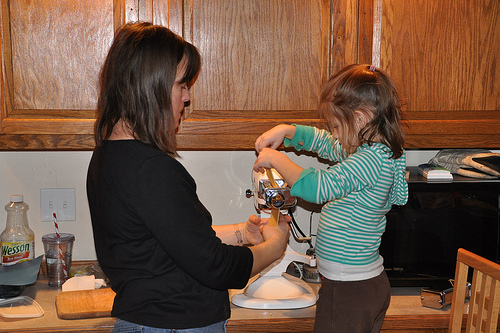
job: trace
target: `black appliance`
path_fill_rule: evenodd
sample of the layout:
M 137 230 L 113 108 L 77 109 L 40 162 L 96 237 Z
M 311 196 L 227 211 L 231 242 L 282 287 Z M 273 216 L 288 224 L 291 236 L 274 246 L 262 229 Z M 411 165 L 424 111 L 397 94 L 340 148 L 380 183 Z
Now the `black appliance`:
M 417 173 L 417 168 L 410 168 L 409 187 L 409 200 L 405 206 L 394 206 L 387 216 L 387 227 L 382 239 L 380 252 L 384 259 L 384 264 L 392 287 L 407 286 L 427 287 L 437 285 L 446 285 L 454 276 L 457 250 L 461 247 L 495 262 L 499 262 L 500 240 L 500 179 L 484 180 L 454 175 L 454 181 L 428 181 Z

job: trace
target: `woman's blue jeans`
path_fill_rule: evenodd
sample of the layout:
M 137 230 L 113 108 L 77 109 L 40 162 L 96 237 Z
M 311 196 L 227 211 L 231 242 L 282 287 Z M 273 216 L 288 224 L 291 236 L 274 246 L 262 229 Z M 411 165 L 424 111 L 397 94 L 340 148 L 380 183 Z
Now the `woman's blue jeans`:
M 166 329 L 150 327 L 146 326 L 125 321 L 117 318 L 114 327 L 111 331 L 111 333 L 175 333 L 226 333 L 226 328 L 227 320 L 223 321 L 204 327 L 199 328 L 183 329 Z

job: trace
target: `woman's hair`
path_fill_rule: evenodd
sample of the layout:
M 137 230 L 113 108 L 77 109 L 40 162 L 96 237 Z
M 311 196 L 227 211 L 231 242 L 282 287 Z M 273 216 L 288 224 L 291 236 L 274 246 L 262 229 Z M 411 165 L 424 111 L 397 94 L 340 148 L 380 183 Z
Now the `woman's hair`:
M 171 92 L 175 79 L 178 66 L 183 58 L 187 60 L 186 71 L 180 83 L 191 87 L 194 83 L 201 68 L 201 56 L 195 47 L 165 27 L 144 22 L 140 23 L 129 23 L 118 29 L 100 74 L 99 87 L 99 95 L 97 109 L 98 114 L 95 126 L 95 139 L 98 146 L 111 135 L 114 125 L 121 119 L 130 126 L 131 131 L 136 139 L 159 149 L 172 156 L 177 156 L 175 131 L 176 127 L 171 101 Z
M 345 149 L 355 148 L 365 143 L 381 142 L 389 147 L 392 154 L 391 158 L 397 159 L 403 154 L 404 134 L 401 119 L 401 104 L 394 84 L 388 75 L 382 70 L 366 64 L 354 64 L 344 68 L 330 78 L 324 87 L 321 95 L 319 111 L 322 118 L 326 120 L 329 128 L 333 132 L 333 125 L 336 121 L 342 128 L 349 146 Z M 356 124 L 355 110 L 362 112 L 370 119 L 360 131 Z

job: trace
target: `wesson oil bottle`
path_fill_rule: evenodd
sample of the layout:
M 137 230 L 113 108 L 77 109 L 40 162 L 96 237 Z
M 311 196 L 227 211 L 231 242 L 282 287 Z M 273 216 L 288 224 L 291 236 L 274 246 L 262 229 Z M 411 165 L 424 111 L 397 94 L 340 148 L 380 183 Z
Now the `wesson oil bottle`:
M 0 234 L 1 254 L 1 264 L 6 266 L 15 264 L 21 262 L 31 260 L 34 258 L 34 232 L 29 228 L 27 213 L 29 205 L 23 201 L 23 195 L 11 195 L 10 200 L 12 201 L 4 207 L 7 212 L 6 229 Z

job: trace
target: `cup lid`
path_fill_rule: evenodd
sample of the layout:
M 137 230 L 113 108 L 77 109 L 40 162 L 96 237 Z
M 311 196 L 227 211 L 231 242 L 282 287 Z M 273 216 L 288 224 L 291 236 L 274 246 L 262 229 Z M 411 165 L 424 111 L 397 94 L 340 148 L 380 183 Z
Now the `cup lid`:
M 47 234 L 42 237 L 42 242 L 52 243 L 65 242 L 73 241 L 75 240 L 75 236 L 73 234 L 69 233 L 60 233 L 60 237 L 58 238 L 56 233 L 50 233 L 52 234 Z

